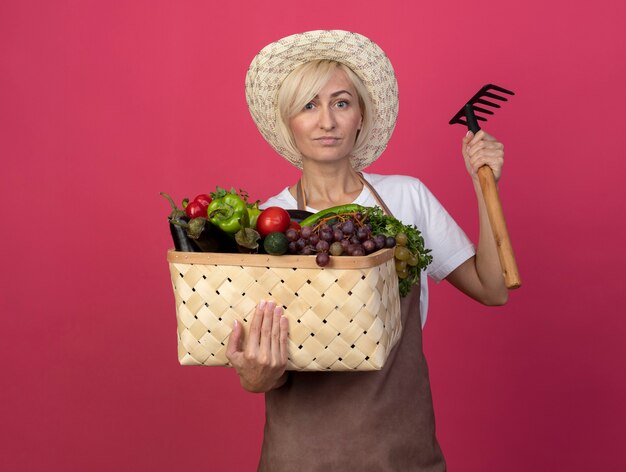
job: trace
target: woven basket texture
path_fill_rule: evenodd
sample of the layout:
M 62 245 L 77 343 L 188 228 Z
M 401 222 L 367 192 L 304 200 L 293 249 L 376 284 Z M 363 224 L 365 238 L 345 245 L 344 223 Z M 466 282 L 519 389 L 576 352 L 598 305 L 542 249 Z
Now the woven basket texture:
M 315 266 L 315 256 L 279 256 L 168 252 L 168 258 L 175 297 L 178 328 L 178 354 L 181 365 L 228 366 L 226 346 L 234 321 L 239 319 L 247 335 L 253 312 L 258 301 L 271 299 L 282 304 L 289 323 L 289 353 L 288 370 L 324 371 L 381 370 L 389 352 L 401 335 L 400 304 L 397 278 L 392 250 L 382 250 L 375 254 L 363 257 L 340 257 L 330 258 L 335 262 L 323 269 Z

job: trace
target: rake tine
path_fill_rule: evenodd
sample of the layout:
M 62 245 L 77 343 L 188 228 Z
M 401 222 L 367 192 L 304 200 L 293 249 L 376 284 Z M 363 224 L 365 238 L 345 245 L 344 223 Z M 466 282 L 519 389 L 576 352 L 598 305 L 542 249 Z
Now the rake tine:
M 486 92 L 483 93 L 484 96 L 487 96 L 491 98 L 503 101 L 508 101 L 508 99 L 504 97 L 486 91 Z
M 460 124 L 468 126 L 467 125 L 467 121 L 459 117 L 455 117 L 451 120 L 450 120 L 449 124 Z M 479 115 L 475 115 L 476 119 L 479 121 L 487 121 L 487 119 Z
M 515 95 L 514 92 L 510 91 L 506 89 L 493 84 L 490 84 L 486 87 L 493 90 L 496 90 L 503 93 L 511 95 Z
M 493 111 L 480 107 L 478 107 L 474 105 L 473 107 L 474 111 L 476 111 L 490 115 L 493 115 L 494 113 Z
M 491 90 L 506 94 L 514 95 L 514 92 L 493 84 L 487 84 L 482 87 L 467 103 L 465 107 L 460 110 L 449 122 L 449 124 L 461 124 L 466 126 L 472 128 L 477 126 L 477 122 L 469 123 L 467 119 L 468 107 L 471 114 L 475 116 L 476 121 L 486 122 L 488 118 L 476 114 L 476 112 L 488 115 L 494 115 L 494 111 L 484 107 L 490 107 L 496 109 L 501 108 L 501 105 L 495 101 L 504 102 L 509 101 L 506 97 L 490 91 Z M 477 104 L 486 106 L 477 106 Z M 490 100 L 485 99 L 486 96 Z
M 476 100 L 475 103 L 479 103 L 496 108 L 500 108 L 502 107 L 498 104 L 493 102 L 491 102 L 480 98 Z
M 452 124 L 461 123 L 461 119 L 460 115 L 457 115 L 450 120 L 450 124 Z

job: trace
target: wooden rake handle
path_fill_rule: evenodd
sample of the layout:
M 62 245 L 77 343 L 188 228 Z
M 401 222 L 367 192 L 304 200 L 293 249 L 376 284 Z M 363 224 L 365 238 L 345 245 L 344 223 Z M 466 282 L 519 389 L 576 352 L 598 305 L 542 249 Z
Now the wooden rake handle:
M 521 282 L 513 250 L 509 236 L 499 195 L 494 175 L 490 167 L 486 165 L 478 169 L 478 175 L 480 184 L 484 198 L 491 227 L 497 247 L 498 254 L 507 289 L 515 289 L 521 287 Z
M 490 224 L 496 244 L 499 258 L 506 286 L 509 289 L 515 289 L 521 287 L 521 282 L 516 262 L 508 232 L 500 199 L 498 193 L 496 182 L 491 168 L 485 165 L 480 168 L 477 173 L 485 202 Z M 464 110 L 469 130 L 476 134 L 480 129 L 472 104 L 468 102 L 464 107 Z

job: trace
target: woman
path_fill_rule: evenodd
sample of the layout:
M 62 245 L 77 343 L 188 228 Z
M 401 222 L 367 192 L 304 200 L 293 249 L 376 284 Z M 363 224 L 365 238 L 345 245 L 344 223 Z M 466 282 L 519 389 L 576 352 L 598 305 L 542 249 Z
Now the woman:
M 367 206 L 386 204 L 397 219 L 420 228 L 433 259 L 418 288 L 414 288 L 402 301 L 403 334 L 381 371 L 345 373 L 286 372 L 288 325 L 281 308 L 273 301 L 259 302 L 246 340 L 241 326 L 235 325 L 226 353 L 246 390 L 266 393 L 266 425 L 259 471 L 321 470 L 432 471 L 445 470 L 445 463 L 437 441 L 427 367 L 422 350 L 422 327 L 426 317 L 428 295 L 426 274 L 438 281 L 445 279 L 474 299 L 491 306 L 506 303 L 507 295 L 476 172 L 480 166 L 489 164 L 498 180 L 503 164 L 503 145 L 482 131 L 463 137 L 462 151 L 477 194 L 481 234 L 476 248 L 422 183 L 411 177 L 358 173 L 382 153 L 393 130 L 397 114 L 397 85 L 392 66 L 380 48 L 364 36 L 341 31 L 315 31 L 287 37 L 264 48 L 252 62 L 245 84 L 250 111 L 262 135 L 284 157 L 303 171 L 300 181 L 268 200 L 265 204 L 316 211 L 336 205 L 355 202 Z

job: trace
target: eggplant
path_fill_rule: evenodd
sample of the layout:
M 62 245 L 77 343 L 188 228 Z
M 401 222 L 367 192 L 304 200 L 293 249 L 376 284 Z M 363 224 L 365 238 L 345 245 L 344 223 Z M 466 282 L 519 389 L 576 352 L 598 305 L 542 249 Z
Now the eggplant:
M 202 230 L 198 238 L 196 239 L 191 239 L 202 252 L 236 252 L 237 248 L 236 244 L 233 239 L 233 238 L 208 221 L 206 221 Z
M 235 242 L 231 237 L 209 222 L 205 219 L 200 218 L 196 218 L 189 220 L 185 217 L 177 219 L 174 223 L 170 218 L 170 228 L 176 249 L 185 252 L 237 252 L 237 246 Z
M 169 223 L 170 231 L 174 245 L 176 251 L 189 252 L 201 252 L 200 248 L 196 245 L 192 239 L 187 236 L 186 229 L 179 225 L 175 224 L 170 220 Z M 182 224 L 188 223 L 181 218 L 176 221 Z
M 293 209 L 288 209 L 287 211 L 291 219 L 299 223 L 303 220 L 312 215 L 313 215 L 313 213 L 305 210 Z

